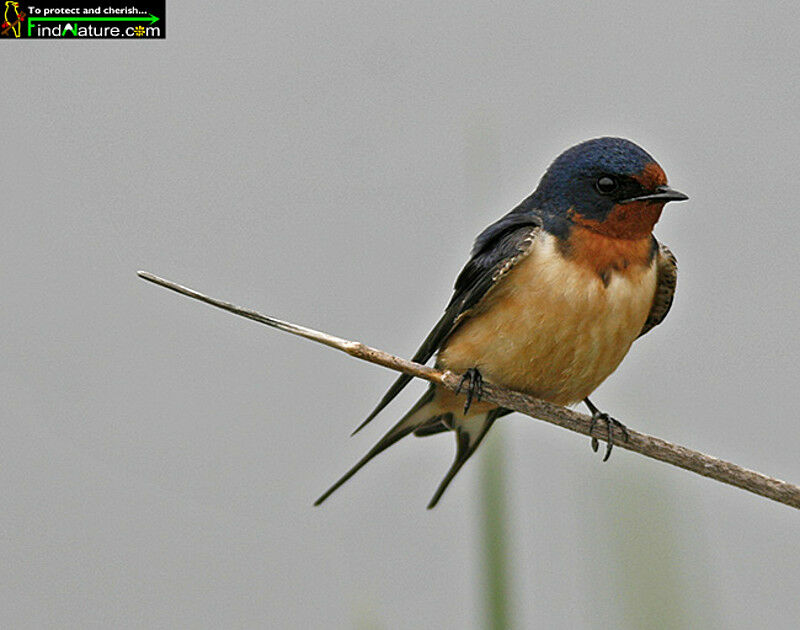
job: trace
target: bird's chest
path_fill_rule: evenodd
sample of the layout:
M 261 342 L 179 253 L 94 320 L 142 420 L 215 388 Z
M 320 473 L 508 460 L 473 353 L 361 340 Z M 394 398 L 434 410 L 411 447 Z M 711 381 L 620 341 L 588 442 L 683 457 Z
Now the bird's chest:
M 538 238 L 529 255 L 515 266 L 502 281 L 488 293 L 475 310 L 452 335 L 439 354 L 439 365 L 454 371 L 462 371 L 470 367 L 478 367 L 487 380 L 562 404 L 577 402 L 592 392 L 619 364 L 640 332 L 652 305 L 656 286 L 656 264 L 646 259 L 639 261 L 634 256 L 610 258 L 611 263 L 598 270 L 596 256 L 590 260 L 565 256 L 553 236 L 546 234 Z

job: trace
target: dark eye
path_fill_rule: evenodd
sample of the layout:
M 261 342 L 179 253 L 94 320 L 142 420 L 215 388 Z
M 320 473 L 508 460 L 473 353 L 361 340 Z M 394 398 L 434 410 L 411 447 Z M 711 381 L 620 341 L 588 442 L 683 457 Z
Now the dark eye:
M 611 193 L 615 191 L 618 187 L 618 183 L 616 179 L 610 176 L 601 176 L 596 182 L 596 187 L 598 191 L 602 194 L 606 195 Z

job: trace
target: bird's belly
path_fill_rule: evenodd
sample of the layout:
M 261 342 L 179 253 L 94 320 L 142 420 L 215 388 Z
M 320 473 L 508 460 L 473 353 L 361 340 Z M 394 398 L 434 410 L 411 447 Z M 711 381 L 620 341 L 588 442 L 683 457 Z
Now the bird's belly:
M 478 306 L 450 337 L 438 355 L 437 365 L 457 373 L 476 366 L 487 381 L 560 404 L 572 404 L 589 395 L 619 364 L 640 332 L 652 305 L 656 286 L 656 265 L 633 265 L 612 273 L 606 285 L 594 270 L 562 257 L 552 236 L 546 235 L 526 258 L 517 264 L 500 283 L 487 294 Z

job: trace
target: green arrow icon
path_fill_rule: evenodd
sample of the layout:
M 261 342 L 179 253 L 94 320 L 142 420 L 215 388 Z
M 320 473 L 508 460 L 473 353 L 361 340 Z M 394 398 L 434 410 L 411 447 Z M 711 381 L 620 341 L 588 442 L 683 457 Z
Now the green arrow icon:
M 150 13 L 149 16 L 135 17 L 40 17 L 28 17 L 28 36 L 30 37 L 34 20 L 35 22 L 47 21 L 63 21 L 70 22 L 87 21 L 91 22 L 104 21 L 111 21 L 115 22 L 124 21 L 132 21 L 147 22 L 151 25 L 156 23 L 160 18 Z

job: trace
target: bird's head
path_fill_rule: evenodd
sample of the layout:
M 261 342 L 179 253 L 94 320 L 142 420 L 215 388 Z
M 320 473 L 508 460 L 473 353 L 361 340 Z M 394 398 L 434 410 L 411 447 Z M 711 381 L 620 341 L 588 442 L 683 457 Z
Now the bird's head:
M 604 137 L 586 141 L 565 151 L 551 164 L 533 195 L 538 207 L 545 211 L 567 218 L 570 222 L 611 237 L 635 239 L 649 236 L 666 202 L 686 200 L 687 196 L 668 187 L 665 173 L 655 160 L 639 146 L 630 141 L 620 138 Z

